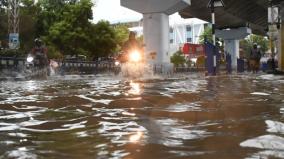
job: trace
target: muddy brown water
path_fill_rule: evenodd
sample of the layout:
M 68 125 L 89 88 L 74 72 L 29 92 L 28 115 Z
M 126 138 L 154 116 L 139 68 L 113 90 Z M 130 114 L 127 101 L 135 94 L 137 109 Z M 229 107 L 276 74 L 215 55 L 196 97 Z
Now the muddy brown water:
M 262 158 L 284 158 L 284 77 L 269 75 L 242 75 L 211 77 L 207 78 L 201 75 L 193 74 L 175 78 L 162 78 L 130 80 L 108 75 L 101 75 L 89 77 L 85 76 L 71 76 L 52 78 L 48 80 L 35 81 L 0 82 L 0 158 L 54 158 L 83 159 L 94 158 L 155 159 L 159 158 L 168 159 L 180 158 L 201 159 L 238 159 L 243 158 L 247 159 Z

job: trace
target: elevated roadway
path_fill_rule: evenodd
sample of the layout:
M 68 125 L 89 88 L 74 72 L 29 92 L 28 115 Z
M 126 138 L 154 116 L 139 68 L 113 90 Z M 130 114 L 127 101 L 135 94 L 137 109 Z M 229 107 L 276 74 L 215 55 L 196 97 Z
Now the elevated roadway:
M 280 70 L 284 71 L 284 0 L 223 0 L 225 7 L 215 8 L 216 20 L 216 28 L 219 29 L 219 33 L 217 30 L 217 35 L 225 40 L 225 51 L 227 51 L 232 55 L 233 65 L 236 64 L 236 60 L 239 55 L 239 41 L 241 38 L 237 35 L 243 35 L 251 33 L 246 28 L 250 29 L 252 33 L 260 35 L 267 35 L 268 29 L 268 8 L 270 4 L 279 6 L 281 12 L 280 15 L 282 22 L 278 27 L 281 26 L 280 29 L 276 35 L 278 34 L 277 40 L 275 41 L 277 48 L 278 55 L 278 59 Z M 178 13 L 184 18 L 191 18 L 195 17 L 206 21 L 211 22 L 211 10 L 207 7 L 209 0 L 191 0 L 191 4 L 184 9 Z M 229 27 L 230 31 L 226 30 Z
M 250 27 L 253 33 L 258 34 L 265 35 L 267 31 L 267 24 L 268 26 L 267 20 L 268 18 L 267 9 L 269 5 L 269 0 L 223 0 L 225 4 L 225 7 L 215 8 L 216 18 L 216 27 L 220 29 L 229 28 Z M 191 5 L 187 7 L 178 13 L 184 18 L 191 18 L 195 17 L 209 22 L 211 21 L 211 15 L 210 11 L 207 7 L 209 0 L 191 0 Z M 282 0 L 274 0 L 272 4 L 279 4 Z

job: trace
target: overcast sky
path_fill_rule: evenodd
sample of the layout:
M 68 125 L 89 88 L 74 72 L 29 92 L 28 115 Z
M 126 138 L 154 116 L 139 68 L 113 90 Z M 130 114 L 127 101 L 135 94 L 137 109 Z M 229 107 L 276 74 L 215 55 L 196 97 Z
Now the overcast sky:
M 142 18 L 142 14 L 141 14 L 120 6 L 120 0 L 95 0 L 95 6 L 93 9 L 94 15 L 93 13 L 94 21 L 95 22 L 97 22 L 102 19 L 110 21 L 111 23 L 118 22 L 123 22 L 127 21 L 138 20 Z

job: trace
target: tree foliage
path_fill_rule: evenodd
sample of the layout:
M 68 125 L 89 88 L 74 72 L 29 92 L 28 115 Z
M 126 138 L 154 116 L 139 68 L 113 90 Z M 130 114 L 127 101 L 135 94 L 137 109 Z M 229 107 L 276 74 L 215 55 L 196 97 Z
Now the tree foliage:
M 47 35 L 44 36 L 44 40 L 50 45 L 52 45 L 64 54 L 68 54 L 73 55 L 81 54 L 88 55 L 88 51 L 85 45 L 89 44 L 90 38 L 91 25 L 89 21 L 92 17 L 92 14 L 90 13 L 92 5 L 90 1 L 84 0 L 79 1 L 73 4 L 69 4 L 62 9 L 62 7 L 60 10 L 62 14 L 57 16 L 58 20 L 56 21 L 49 27 Z
M 127 26 L 126 25 L 122 25 L 122 24 L 120 25 L 116 25 L 114 28 L 116 36 L 116 40 L 119 47 L 121 47 L 126 40 L 127 42 L 127 40 L 129 36 L 129 30 Z
M 179 67 L 180 65 L 184 65 L 186 61 L 185 57 L 184 57 L 182 52 L 180 51 L 178 51 L 172 55 L 170 61 L 171 59 L 171 63 L 173 63 L 175 67 Z
M 199 43 L 202 44 L 205 42 L 205 38 L 208 42 L 213 43 L 212 28 L 210 27 L 205 27 L 205 28 L 201 35 L 200 34 Z M 221 50 L 223 50 L 224 49 L 222 44 L 224 43 L 222 39 L 218 38 L 216 38 L 216 46 Z
M 212 37 L 212 28 L 208 27 L 205 27 L 203 32 L 202 33 L 199 38 L 199 43 L 202 44 L 205 42 L 205 39 L 212 43 L 213 42 Z
M 262 53 L 266 53 L 264 52 L 268 51 L 269 47 L 269 40 L 266 38 L 262 36 L 256 35 L 251 35 L 249 36 L 243 40 L 240 41 L 240 46 L 245 52 L 245 56 L 248 57 L 249 57 L 249 54 L 254 44 L 256 44 L 260 46 L 262 48 L 260 48 Z
M 93 32 L 92 32 L 94 35 L 92 39 L 93 44 L 94 42 L 93 49 L 93 56 L 96 57 L 100 57 L 112 55 L 115 51 L 117 45 L 116 40 L 116 36 L 114 28 L 106 21 L 101 21 L 94 25 L 93 28 Z
M 121 46 L 128 36 L 128 29 L 125 27 L 114 28 L 109 22 L 101 21 L 94 25 L 91 21 L 93 17 L 92 7 L 95 5 L 91 0 L 38 0 L 36 4 L 34 0 L 20 0 L 20 38 L 21 50 L 28 52 L 34 45 L 34 38 L 41 38 L 48 48 L 50 57 L 60 57 L 63 55 L 74 55 L 83 54 L 90 58 L 96 57 L 107 56 L 111 55 L 117 50 L 117 46 Z M 7 0 L 0 0 L 0 35 L 1 41 L 7 41 L 8 37 Z

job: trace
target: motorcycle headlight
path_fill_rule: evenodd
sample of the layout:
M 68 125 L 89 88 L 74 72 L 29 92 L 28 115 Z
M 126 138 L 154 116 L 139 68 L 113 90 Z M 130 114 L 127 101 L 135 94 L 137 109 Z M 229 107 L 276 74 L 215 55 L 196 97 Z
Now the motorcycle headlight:
M 142 58 L 141 54 L 137 51 L 134 51 L 130 53 L 129 57 L 129 61 L 134 62 L 138 62 L 142 60 Z
M 120 65 L 120 62 L 116 61 L 115 63 L 115 67 L 116 66 Z
M 31 56 L 30 56 L 28 57 L 27 58 L 27 62 L 30 63 L 35 59 Z

